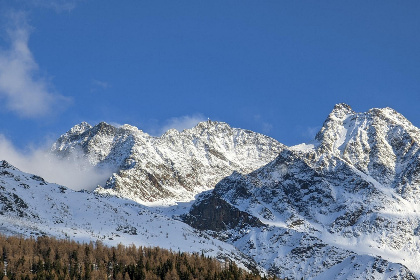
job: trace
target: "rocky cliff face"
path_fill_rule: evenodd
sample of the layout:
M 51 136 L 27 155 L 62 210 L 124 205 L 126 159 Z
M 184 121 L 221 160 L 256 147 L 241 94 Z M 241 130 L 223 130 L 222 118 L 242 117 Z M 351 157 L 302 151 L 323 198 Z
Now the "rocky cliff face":
M 365 113 L 356 113 L 348 105 L 339 104 L 332 111 L 312 144 L 304 144 L 284 149 L 275 160 L 255 171 L 248 174 L 235 173 L 221 181 L 211 192 L 199 197 L 184 220 L 195 226 L 191 221 L 202 220 L 203 211 L 197 213 L 207 202 L 208 212 L 213 206 L 208 203 L 213 197 L 222 200 L 238 211 L 247 213 L 247 220 L 259 220 L 265 225 L 243 224 L 243 231 L 227 228 L 208 228 L 210 233 L 230 243 L 252 257 L 263 267 L 281 276 L 296 279 L 355 279 L 367 273 L 374 279 L 415 279 L 414 273 L 420 274 L 420 241 L 419 236 L 420 220 L 419 171 L 420 157 L 419 153 L 420 131 L 402 116 L 391 109 L 372 109 Z
M 167 202 L 191 200 L 198 193 L 213 188 L 216 183 L 236 170 L 245 173 L 250 172 L 274 159 L 284 146 L 272 138 L 247 130 L 232 128 L 225 123 L 209 121 L 200 123 L 194 128 L 179 132 L 173 129 L 168 131 L 160 137 L 153 137 L 134 127 L 127 125 L 118 128 L 105 123 L 101 123 L 93 127 L 85 123 L 75 126 L 68 132 L 60 137 L 54 145 L 52 151 L 62 157 L 71 158 L 85 157 L 91 165 L 110 170 L 114 172 L 104 188 L 98 188 L 96 192 L 115 194 L 141 202 Z

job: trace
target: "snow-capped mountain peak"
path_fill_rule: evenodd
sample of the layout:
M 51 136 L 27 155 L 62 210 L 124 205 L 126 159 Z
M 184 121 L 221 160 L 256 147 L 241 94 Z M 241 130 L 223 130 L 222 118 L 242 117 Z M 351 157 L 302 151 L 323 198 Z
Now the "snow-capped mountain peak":
M 104 188 L 98 188 L 97 192 L 115 194 L 141 202 L 155 202 L 159 201 L 172 203 L 176 200 L 186 201 L 190 200 L 201 191 L 211 189 L 221 179 L 236 170 L 245 173 L 250 172 L 274 159 L 284 146 L 272 138 L 250 131 L 231 127 L 225 123 L 208 120 L 199 123 L 194 127 L 180 132 L 173 129 L 169 130 L 160 137 L 153 137 L 134 127 L 125 125 L 118 128 L 103 122 L 91 127 L 84 125 L 82 129 L 72 129 L 70 133 L 63 134 L 53 146 L 52 151 L 62 157 L 86 157 L 92 166 L 115 171 Z
M 87 130 L 92 128 L 92 126 L 86 122 L 82 122 L 82 123 L 76 125 L 70 129 L 67 133 L 69 135 L 80 134 L 86 131 Z
M 419 181 L 420 173 L 414 166 L 419 165 L 420 147 L 420 130 L 414 126 L 404 117 L 391 108 L 385 108 L 381 109 L 375 108 L 363 113 L 355 113 L 350 108 L 343 105 L 337 105 L 327 119 L 316 138 L 318 142 L 316 153 L 322 166 L 330 163 L 329 157 L 336 157 L 347 162 L 362 172 L 371 176 L 379 182 L 387 186 L 394 186 L 405 198 L 412 197 L 411 191 L 419 192 L 412 187 Z M 401 185 L 402 180 L 407 187 Z
M 336 104 L 333 109 L 329 116 L 330 118 L 333 116 L 335 116 L 337 118 L 342 118 L 346 116 L 347 115 L 356 113 L 354 112 L 350 105 L 343 103 L 338 103 L 340 104 Z
M 375 279 L 416 279 L 410 270 L 420 275 L 419 233 L 420 221 L 420 172 L 419 129 L 415 127 L 401 115 L 390 108 L 374 109 L 361 113 L 354 112 L 348 105 L 338 104 L 328 116 L 313 145 L 300 145 L 284 149 L 275 160 L 247 175 L 233 174 L 219 182 L 211 192 L 198 197 L 189 214 L 185 216 L 185 221 L 196 227 L 203 228 L 202 217 L 206 212 L 227 225 L 236 225 L 218 212 L 222 209 L 236 208 L 247 221 L 259 220 L 266 225 L 260 227 L 255 223 L 244 224 L 241 228 L 217 228 L 219 236 L 255 258 L 261 266 L 283 277 L 313 279 L 321 279 L 328 275 L 329 279 L 353 279 L 364 278 L 366 273 Z M 212 225 L 219 225 L 220 221 L 214 220 Z M 208 228 L 212 232 L 216 228 Z

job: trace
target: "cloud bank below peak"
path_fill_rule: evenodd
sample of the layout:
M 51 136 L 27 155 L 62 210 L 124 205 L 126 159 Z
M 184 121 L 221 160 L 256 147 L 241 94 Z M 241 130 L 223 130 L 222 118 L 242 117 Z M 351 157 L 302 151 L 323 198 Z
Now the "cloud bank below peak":
M 23 152 L 17 149 L 4 135 L 0 134 L 0 160 L 5 160 L 22 171 L 32 174 L 39 175 L 49 182 L 56 183 L 77 191 L 84 189 L 90 191 L 94 189 L 99 185 L 104 186 L 108 178 L 112 175 L 112 171 L 103 169 L 100 170 L 90 165 L 86 159 L 81 156 L 76 156 L 69 160 L 62 159 L 49 152 L 49 149 L 43 147 L 33 148 L 28 151 Z

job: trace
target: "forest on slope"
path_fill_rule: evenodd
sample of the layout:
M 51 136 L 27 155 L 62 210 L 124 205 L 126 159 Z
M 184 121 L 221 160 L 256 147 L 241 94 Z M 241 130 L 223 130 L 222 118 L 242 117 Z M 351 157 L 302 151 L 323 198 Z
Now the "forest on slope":
M 221 263 L 215 259 L 204 256 L 204 254 L 175 252 L 159 248 L 128 246 L 119 245 L 115 247 L 104 246 L 100 241 L 83 244 L 68 240 L 61 240 L 45 236 L 27 239 L 16 236 L 0 236 L 0 280 L 25 280 L 38 279 L 63 280 L 114 279 L 123 280 L 146 279 L 151 280 L 155 279 L 188 280 L 198 279 L 209 280 L 230 280 L 249 280 L 276 279 L 258 275 L 258 274 L 245 271 L 232 262 Z

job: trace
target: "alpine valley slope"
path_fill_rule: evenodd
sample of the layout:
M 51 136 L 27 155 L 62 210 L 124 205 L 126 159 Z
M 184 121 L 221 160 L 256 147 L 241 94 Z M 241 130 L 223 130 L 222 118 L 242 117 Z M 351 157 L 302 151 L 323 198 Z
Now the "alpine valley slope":
M 96 188 L 96 192 L 110 194 L 128 198 L 143 204 L 147 203 L 172 204 L 176 201 L 190 201 L 200 192 L 214 188 L 215 184 L 234 171 L 248 173 L 260 167 L 274 159 L 285 146 L 269 137 L 247 130 L 231 128 L 227 123 L 208 121 L 199 124 L 193 128 L 179 132 L 173 128 L 160 137 L 153 137 L 135 127 L 128 125 L 117 127 L 102 122 L 93 127 L 86 123 L 78 124 L 58 139 L 52 148 L 52 152 L 68 160 L 82 158 L 86 159 L 89 164 L 97 168 L 114 172 L 104 187 Z
M 182 222 L 171 218 L 161 213 L 156 209 L 147 207 L 126 199 L 83 191 L 77 192 L 62 186 L 46 182 L 42 177 L 22 172 L 5 161 L 0 161 L 0 233 L 8 235 L 20 235 L 25 237 L 46 235 L 64 239 L 70 239 L 82 242 L 92 242 L 101 241 L 105 244 L 115 246 L 121 243 L 125 245 L 160 247 L 178 252 L 202 253 L 216 258 L 222 261 L 233 260 L 241 266 L 257 271 L 265 271 L 257 266 L 253 260 L 240 252 L 234 246 L 212 238 L 204 233 L 193 228 Z
M 256 260 L 259 265 L 278 275 L 295 279 L 380 279 L 416 279 L 420 274 L 420 131 L 401 115 L 390 108 L 372 109 L 364 113 L 356 113 L 347 104 L 338 104 L 330 114 L 313 142 L 284 149 L 276 159 L 263 167 L 248 174 L 235 173 L 219 182 L 213 190 L 201 194 L 192 206 L 190 212 L 181 218 L 190 225 L 233 245 Z

